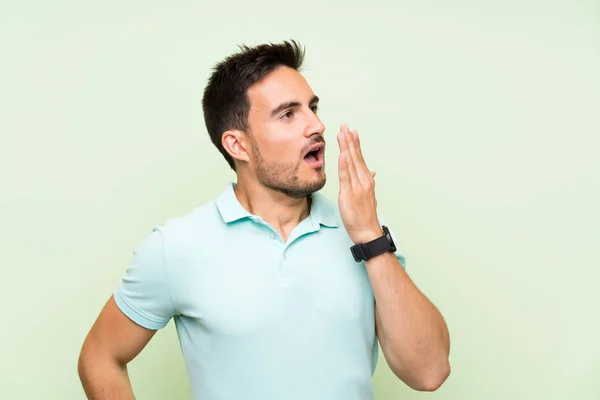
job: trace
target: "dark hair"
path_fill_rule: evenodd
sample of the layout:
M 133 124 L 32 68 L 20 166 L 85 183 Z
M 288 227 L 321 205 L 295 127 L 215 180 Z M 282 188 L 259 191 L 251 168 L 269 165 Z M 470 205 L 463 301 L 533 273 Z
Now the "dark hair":
M 281 66 L 286 66 L 299 71 L 304 58 L 304 49 L 295 41 L 285 41 L 279 44 L 263 44 L 253 47 L 239 45 L 240 51 L 217 63 L 213 68 L 213 72 L 209 79 L 203 95 L 202 104 L 206 126 L 212 142 L 225 158 L 231 168 L 235 171 L 234 160 L 224 148 L 221 142 L 223 133 L 230 129 L 235 129 L 248 132 L 248 115 L 250 107 L 250 102 L 247 92 L 248 88 L 260 80 L 270 72 Z

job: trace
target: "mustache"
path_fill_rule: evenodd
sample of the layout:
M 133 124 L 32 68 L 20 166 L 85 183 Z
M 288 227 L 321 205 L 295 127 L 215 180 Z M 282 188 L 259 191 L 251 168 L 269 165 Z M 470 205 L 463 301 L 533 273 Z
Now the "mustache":
M 324 137 L 321 136 L 316 139 L 312 141 L 303 149 L 303 153 L 306 153 L 310 148 L 316 144 L 322 143 L 325 144 L 325 140 Z

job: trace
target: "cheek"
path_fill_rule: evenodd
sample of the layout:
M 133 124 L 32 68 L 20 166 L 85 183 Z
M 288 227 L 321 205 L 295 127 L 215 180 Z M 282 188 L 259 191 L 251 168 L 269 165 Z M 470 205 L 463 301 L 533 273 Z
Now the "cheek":
M 288 140 L 280 140 L 278 141 L 273 141 L 265 145 L 264 144 L 260 149 L 262 157 L 277 162 L 285 163 L 296 162 L 300 157 L 300 150 L 298 145 Z

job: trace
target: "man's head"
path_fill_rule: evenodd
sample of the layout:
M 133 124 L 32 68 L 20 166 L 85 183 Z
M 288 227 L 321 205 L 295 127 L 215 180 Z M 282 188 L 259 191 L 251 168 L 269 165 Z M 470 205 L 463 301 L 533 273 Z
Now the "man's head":
M 239 53 L 230 56 L 216 65 L 204 92 L 203 107 L 206 126 L 213 143 L 223 155 L 232 169 L 238 173 L 255 180 L 265 187 L 299 198 L 321 189 L 325 183 L 324 160 L 324 126 L 316 114 L 318 99 L 304 78 L 299 72 L 304 56 L 304 50 L 295 42 L 286 42 L 279 44 L 265 44 L 250 48 L 242 45 Z M 307 157 L 309 150 L 318 150 Z

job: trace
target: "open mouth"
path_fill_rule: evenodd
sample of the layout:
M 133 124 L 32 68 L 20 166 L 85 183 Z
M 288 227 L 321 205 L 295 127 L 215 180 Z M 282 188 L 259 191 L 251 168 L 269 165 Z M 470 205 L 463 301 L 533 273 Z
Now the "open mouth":
M 311 149 L 306 155 L 304 159 L 308 164 L 315 167 L 319 167 L 323 165 L 324 153 L 324 146 L 322 143 L 314 146 Z

